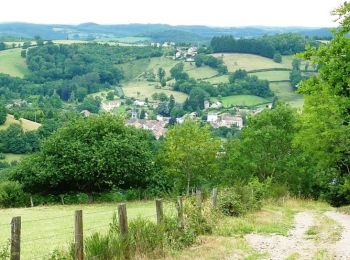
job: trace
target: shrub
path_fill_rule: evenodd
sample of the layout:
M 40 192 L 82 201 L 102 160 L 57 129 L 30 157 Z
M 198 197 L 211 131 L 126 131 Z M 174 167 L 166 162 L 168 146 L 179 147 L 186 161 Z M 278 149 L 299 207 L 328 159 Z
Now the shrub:
M 1 183 L 0 184 L 0 207 L 6 207 L 4 208 L 15 207 L 19 207 L 27 205 L 29 201 L 29 196 L 23 191 L 22 187 L 19 183 L 11 181 L 5 181 Z
M 219 194 L 219 201 L 218 205 L 221 212 L 226 215 L 231 216 L 237 216 L 242 215 L 250 211 L 257 210 L 261 208 L 263 198 L 265 198 L 270 186 L 270 180 L 268 180 L 264 183 L 259 182 L 257 179 L 253 179 L 246 185 L 237 185 L 234 187 L 223 189 Z

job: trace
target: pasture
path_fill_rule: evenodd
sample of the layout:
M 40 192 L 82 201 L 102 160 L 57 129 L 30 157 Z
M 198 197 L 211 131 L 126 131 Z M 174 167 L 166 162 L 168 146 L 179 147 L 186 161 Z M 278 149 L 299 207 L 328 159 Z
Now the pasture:
M 0 73 L 8 74 L 12 76 L 19 77 L 23 78 L 24 76 L 28 71 L 26 63 L 24 58 L 21 57 L 21 53 L 22 49 L 16 48 L 17 49 L 12 49 L 1 51 L 0 52 Z
M 275 68 L 281 69 L 282 68 L 290 68 L 290 66 L 288 62 L 286 64 L 282 63 L 277 63 L 275 62 L 271 59 L 256 55 L 251 54 L 229 53 L 217 53 L 212 55 L 218 58 L 222 57 L 224 62 L 227 67 L 229 72 L 233 72 L 239 69 L 243 69 L 249 71 L 263 69 L 269 69 L 273 70 Z
M 21 216 L 22 222 L 22 237 L 21 241 L 22 253 L 22 259 L 48 259 L 48 255 L 55 249 L 62 248 L 67 248 L 74 238 L 74 210 L 83 210 L 84 237 L 86 237 L 96 232 L 103 232 L 107 231 L 112 220 L 113 215 L 116 211 L 117 207 L 117 203 L 113 204 L 70 205 L 50 206 L 42 206 L 31 208 L 0 209 L 0 247 L 6 243 L 10 237 L 10 223 L 13 216 Z M 139 202 L 131 202 L 127 203 L 127 208 L 128 220 L 141 216 L 148 219 L 156 221 L 156 215 L 155 203 L 152 201 L 141 201 Z M 170 203 L 164 205 L 166 214 L 171 214 L 173 209 Z
M 264 98 L 252 95 L 234 95 L 232 96 L 222 97 L 222 102 L 224 107 L 241 106 L 256 106 L 269 103 L 273 101 L 272 100 L 268 98 Z M 211 99 L 214 100 L 216 100 L 216 98 Z
M 156 82 L 138 81 L 131 81 L 129 82 L 124 84 L 122 88 L 126 97 L 133 97 L 137 99 L 142 99 L 143 101 L 146 97 L 147 98 L 151 99 L 151 96 L 155 93 L 159 93 L 164 92 L 167 96 L 173 95 L 176 101 L 177 102 L 182 103 L 186 100 L 187 96 L 187 95 L 181 92 L 174 91 L 167 89 L 162 88 L 162 89 L 155 87 L 160 84 Z
M 229 81 L 229 76 L 227 75 L 217 75 L 219 76 L 215 76 L 204 80 L 212 84 L 228 83 Z
M 16 161 L 18 162 L 19 161 L 24 158 L 28 156 L 28 154 L 19 154 L 5 153 L 4 156 L 5 154 L 5 159 L 1 160 L 0 159 L 0 163 L 1 161 L 9 163 Z
M 250 75 L 254 75 L 258 77 L 258 78 L 262 80 L 275 81 L 288 81 L 289 79 L 290 71 L 262 71 L 264 72 L 260 72 L 250 73 Z
M 279 99 L 281 101 L 285 102 L 298 109 L 302 109 L 304 101 L 304 99 L 302 95 L 297 93 L 291 89 L 290 83 L 288 82 L 280 82 L 276 83 L 272 82 L 271 84 L 270 82 L 270 88 Z
M 0 130 L 2 130 L 7 128 L 12 124 L 17 124 L 21 125 L 24 130 L 24 131 L 28 131 L 37 130 L 41 125 L 42 124 L 38 123 L 22 118 L 21 118 L 18 120 L 15 119 L 13 115 L 9 115 L 8 113 L 6 121 L 3 125 L 0 125 Z

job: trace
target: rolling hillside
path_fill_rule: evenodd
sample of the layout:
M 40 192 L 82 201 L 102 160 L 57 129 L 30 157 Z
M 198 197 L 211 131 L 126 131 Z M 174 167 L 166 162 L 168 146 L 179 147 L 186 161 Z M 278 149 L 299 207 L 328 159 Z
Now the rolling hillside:
M 1 51 L 0 52 L 0 73 L 8 74 L 12 76 L 21 77 L 23 78 L 24 76 L 27 72 L 27 65 L 26 67 L 25 59 L 21 57 L 21 50 L 23 49 L 15 48 L 17 49 L 12 49 Z

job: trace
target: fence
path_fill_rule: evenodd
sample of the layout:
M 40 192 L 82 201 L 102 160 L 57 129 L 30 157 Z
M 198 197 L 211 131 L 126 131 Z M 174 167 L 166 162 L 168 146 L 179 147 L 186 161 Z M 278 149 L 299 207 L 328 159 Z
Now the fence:
M 74 216 L 74 221 L 71 226 L 65 227 L 60 227 L 59 232 L 52 235 L 47 235 L 35 237 L 30 236 L 30 238 L 22 241 L 25 234 L 22 229 L 23 225 L 28 223 L 32 226 L 39 225 L 45 225 L 45 221 L 51 220 L 62 221 L 66 217 L 72 217 L 72 215 L 65 215 L 42 219 L 23 221 L 22 220 L 21 216 L 13 217 L 11 222 L 10 259 L 13 260 L 28 259 L 48 259 L 53 254 L 47 249 L 45 254 L 37 255 L 33 254 L 27 257 L 28 252 L 23 252 L 21 247 L 26 246 L 35 249 L 35 244 L 39 241 L 47 241 L 53 243 L 53 240 L 62 237 L 61 244 L 66 237 L 71 237 L 74 241 L 74 249 L 75 259 L 80 260 L 84 259 L 84 233 L 91 231 L 99 231 L 109 227 L 109 223 L 95 226 L 84 229 L 83 221 L 84 217 L 89 216 L 95 217 L 100 214 L 114 214 L 116 210 L 110 211 L 100 211 L 88 212 L 84 214 L 83 210 L 76 210 Z M 128 217 L 126 203 L 120 203 L 117 207 L 117 214 L 120 233 L 125 236 L 128 232 Z M 162 223 L 164 216 L 164 208 L 162 199 L 155 199 L 155 205 L 156 213 L 151 215 L 143 215 L 143 217 L 155 217 L 156 222 L 160 225 Z M 184 228 L 184 222 L 183 197 L 179 196 L 176 201 L 178 228 Z M 217 205 L 217 190 L 216 188 L 212 190 L 211 204 L 214 209 Z M 195 195 L 196 206 L 201 206 L 203 199 L 202 193 L 198 190 Z M 0 226 L 9 225 L 0 223 Z

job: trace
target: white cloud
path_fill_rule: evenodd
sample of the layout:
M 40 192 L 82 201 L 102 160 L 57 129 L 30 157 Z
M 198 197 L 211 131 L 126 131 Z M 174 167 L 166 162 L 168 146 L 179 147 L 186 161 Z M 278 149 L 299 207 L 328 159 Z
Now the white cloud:
M 1 4 L 0 15 L 0 22 L 19 21 L 27 22 L 44 23 L 76 24 L 86 22 L 93 22 L 107 24 L 144 23 L 185 24 L 198 24 L 220 26 L 241 26 L 250 25 L 283 26 L 334 26 L 333 19 L 330 14 L 332 10 L 341 4 L 344 0 L 226 0 L 200 1 L 178 0 L 174 1 L 156 0 L 84 0 L 16 0 L 14 1 L 5 1 Z

